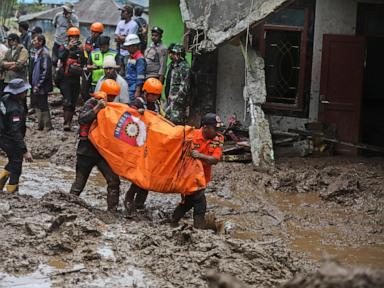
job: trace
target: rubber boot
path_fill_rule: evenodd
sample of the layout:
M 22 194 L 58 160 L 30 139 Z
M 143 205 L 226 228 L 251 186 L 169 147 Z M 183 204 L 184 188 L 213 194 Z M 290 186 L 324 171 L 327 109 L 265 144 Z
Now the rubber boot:
M 0 175 L 0 191 L 2 191 L 9 178 L 10 174 L 10 172 L 5 169 L 4 169 L 2 173 Z
M 41 112 L 44 125 L 45 129 L 48 131 L 54 130 L 53 129 L 53 128 L 51 120 L 50 112 L 48 111 L 43 111 L 45 112 Z
M 194 219 L 193 223 L 195 224 L 193 224 L 195 228 L 200 229 L 206 229 L 206 227 L 205 216 L 203 215 L 195 215 L 193 221 Z
M 179 223 L 180 220 L 184 217 L 185 213 L 185 212 L 182 206 L 180 205 L 178 206 L 177 206 L 172 216 L 171 223 L 171 227 L 178 227 Z
M 138 190 L 136 194 L 135 201 L 134 201 L 136 209 L 137 209 L 141 210 L 145 208 L 145 202 L 147 198 L 148 194 L 148 191 L 140 188 L 138 188 Z
M 127 214 L 131 214 L 137 211 L 136 210 L 134 199 L 136 192 L 132 184 L 131 186 L 127 192 L 126 193 L 124 201 L 124 205 L 126 209 Z
M 17 184 L 10 184 L 6 185 L 6 188 L 7 192 L 12 193 L 18 192 L 19 185 Z
M 107 199 L 107 210 L 110 212 L 116 213 L 117 211 L 119 200 L 119 196 L 120 192 L 119 189 L 111 188 L 109 190 L 108 188 Z
M 42 131 L 44 128 L 44 124 L 42 111 L 40 109 L 36 109 L 36 113 L 38 121 L 38 128 L 36 128 L 40 131 Z
M 71 131 L 71 123 L 73 116 L 74 113 L 70 111 L 64 111 L 64 131 Z

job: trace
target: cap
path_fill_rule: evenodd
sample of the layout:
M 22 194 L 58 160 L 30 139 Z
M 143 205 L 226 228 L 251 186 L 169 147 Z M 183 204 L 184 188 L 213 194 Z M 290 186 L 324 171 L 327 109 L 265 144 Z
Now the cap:
M 74 11 L 74 5 L 71 3 L 67 3 L 61 7 L 69 13 L 73 13 Z
M 158 33 L 162 35 L 164 31 L 160 27 L 156 26 L 154 26 L 153 28 L 152 26 L 151 32 L 154 33 Z
M 184 47 L 180 44 L 175 44 L 172 46 L 173 47 L 168 50 L 175 53 L 181 54 L 185 53 L 185 51 Z
M 11 80 L 8 85 L 4 88 L 4 93 L 9 93 L 13 95 L 16 95 L 22 93 L 31 88 L 30 84 L 26 82 L 22 79 L 18 78 Z
M 16 33 L 12 33 L 7 36 L 7 40 L 15 41 L 20 42 L 20 38 Z
M 208 114 L 204 115 L 201 121 L 201 125 L 213 125 L 218 128 L 219 127 L 221 127 L 222 122 L 219 116 L 213 113 L 206 113 Z

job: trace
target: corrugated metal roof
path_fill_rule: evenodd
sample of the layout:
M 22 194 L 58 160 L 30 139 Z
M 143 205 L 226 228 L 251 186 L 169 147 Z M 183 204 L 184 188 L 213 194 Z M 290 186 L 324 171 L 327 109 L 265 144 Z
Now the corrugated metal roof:
M 80 0 L 42 0 L 41 4 L 53 4 L 58 5 L 63 4 L 68 2 L 75 3 L 79 1 Z M 18 3 L 33 4 L 37 3 L 37 1 L 35 0 L 18 0 Z
M 127 4 L 127 3 L 132 5 L 135 6 L 140 6 L 146 8 L 150 7 L 149 6 L 149 0 L 117 0 L 115 1 L 121 5 Z
M 74 5 L 75 13 L 79 18 L 80 23 L 92 23 L 96 21 L 101 21 L 104 25 L 115 26 L 120 19 L 120 12 L 118 9 L 119 6 L 112 0 L 82 0 Z M 20 17 L 19 21 L 29 21 L 35 19 L 52 20 L 55 14 L 62 11 L 62 7 L 57 7 L 45 11 L 24 15 Z

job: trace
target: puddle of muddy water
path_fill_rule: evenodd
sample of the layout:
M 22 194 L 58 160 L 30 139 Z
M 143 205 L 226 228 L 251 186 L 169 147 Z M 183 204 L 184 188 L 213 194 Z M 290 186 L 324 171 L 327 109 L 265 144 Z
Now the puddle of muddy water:
M 4 273 L 0 273 L 0 287 L 10 287 L 31 288 L 48 288 L 52 286 L 51 279 L 47 274 L 51 273 L 54 269 L 47 265 L 40 265 L 38 269 L 34 272 L 29 274 L 23 275 L 12 275 Z

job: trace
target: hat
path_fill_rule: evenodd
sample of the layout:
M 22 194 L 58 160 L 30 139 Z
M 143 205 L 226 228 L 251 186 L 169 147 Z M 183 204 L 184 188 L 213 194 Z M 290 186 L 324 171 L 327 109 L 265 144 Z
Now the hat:
M 176 44 L 172 46 L 173 47 L 168 50 L 175 53 L 181 54 L 185 53 L 185 51 L 184 47 L 180 44 Z
M 213 113 L 207 113 L 202 119 L 201 121 L 201 125 L 213 125 L 218 128 L 219 127 L 221 127 L 222 122 L 219 116 Z
M 18 78 L 11 80 L 8 84 L 4 89 L 4 93 L 9 93 L 13 95 L 16 95 L 22 93 L 31 88 L 30 84 L 26 82 L 22 79 Z
M 106 55 L 108 56 L 105 56 L 103 63 L 103 68 L 118 68 L 120 67 L 116 64 L 115 57 L 111 55 Z
M 139 38 L 136 34 L 129 34 L 125 39 L 125 41 L 123 45 L 124 46 L 129 46 L 137 44 L 140 44 L 141 42 Z
M 151 32 L 153 33 L 157 33 L 162 35 L 164 31 L 159 27 L 158 26 L 154 26 L 153 28 L 152 26 Z
M 61 7 L 69 13 L 73 13 L 74 11 L 74 5 L 71 3 L 67 3 Z

